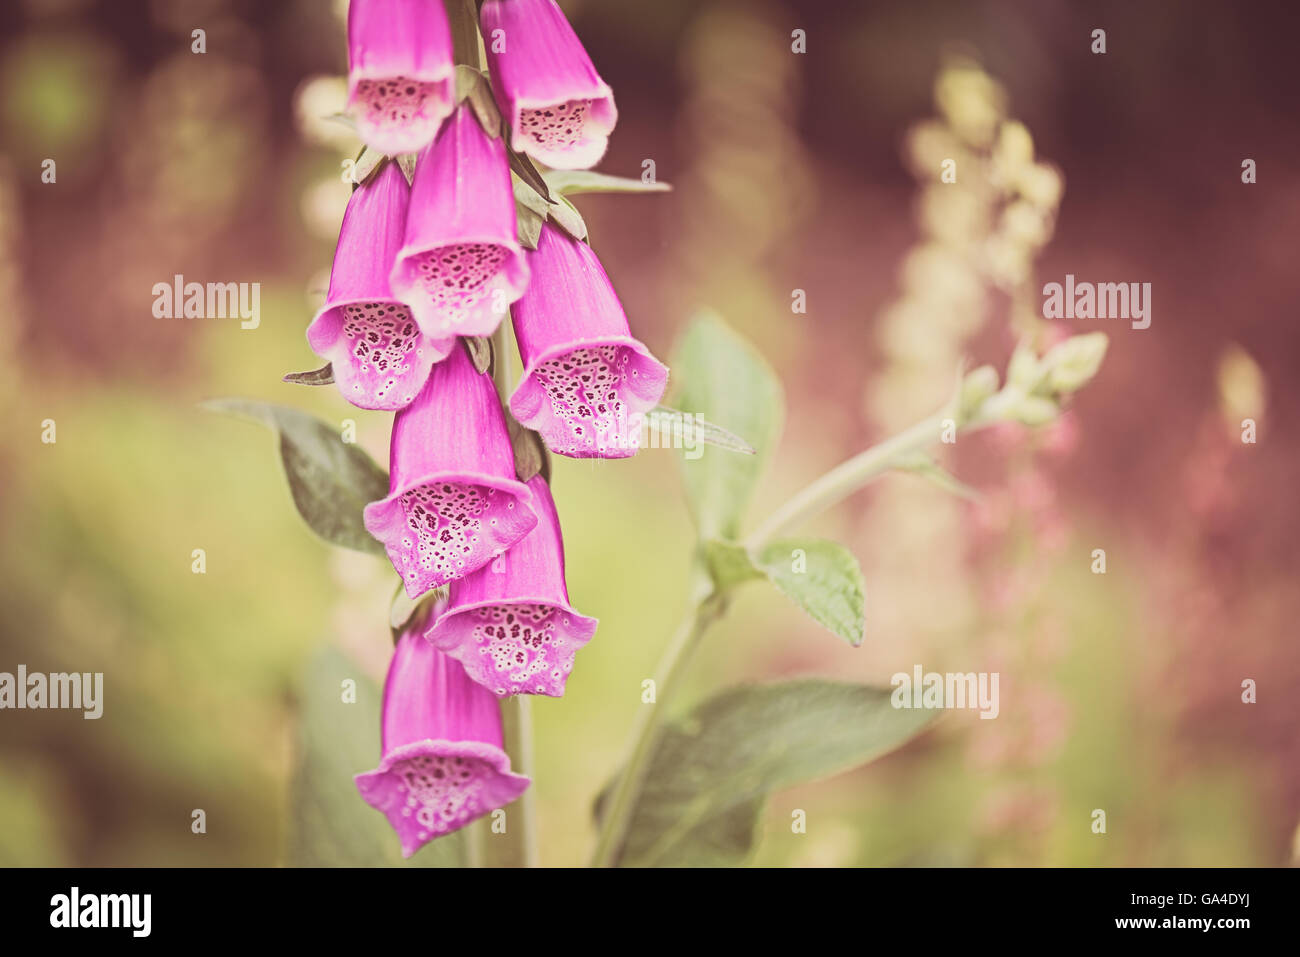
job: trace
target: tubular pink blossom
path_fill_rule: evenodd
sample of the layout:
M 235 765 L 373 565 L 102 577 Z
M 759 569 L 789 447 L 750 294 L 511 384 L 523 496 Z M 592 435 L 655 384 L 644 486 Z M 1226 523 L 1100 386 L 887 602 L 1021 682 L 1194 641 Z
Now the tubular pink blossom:
M 542 229 L 537 250 L 530 254 L 533 278 L 527 291 L 514 308 L 514 328 L 525 371 L 509 405 L 519 422 L 540 433 L 551 451 L 576 458 L 618 458 L 633 455 L 638 448 L 640 415 L 658 404 L 667 384 L 668 369 L 630 334 L 627 318 L 605 271 L 590 247 L 547 224 Z
M 489 336 L 528 283 L 528 265 L 517 240 L 514 195 L 503 141 L 486 135 L 470 108 L 463 104 L 452 113 L 431 145 L 420 155 L 415 172 L 405 238 L 391 274 L 392 290 L 411 306 L 415 319 L 428 336 L 438 339 L 451 335 Z
M 348 15 L 349 73 L 348 107 L 354 114 L 359 135 L 368 146 L 388 155 L 418 151 L 431 141 L 454 102 L 454 64 L 451 37 L 443 3 L 438 0 L 351 0 Z
M 326 302 L 308 328 L 307 339 L 314 352 L 332 362 L 335 380 L 343 397 L 361 409 L 398 410 L 411 402 L 425 382 L 434 363 L 444 358 L 455 344 L 454 337 L 439 341 L 430 340 L 419 329 L 407 306 L 392 295 L 388 280 L 391 267 L 403 237 L 410 189 L 396 162 L 386 162 L 372 180 L 354 190 L 343 219 Z
M 474 368 L 464 348 L 454 348 L 448 358 L 437 364 L 416 399 L 395 417 L 390 443 L 390 496 L 366 506 L 363 516 L 366 529 L 383 544 L 410 597 L 469 574 L 524 537 L 537 523 L 530 490 L 515 478 L 515 464 L 502 412 L 492 382 Z
M 385 814 L 399 837 L 403 856 L 408 858 L 427 843 L 517 799 L 529 785 L 529 779 L 511 771 L 509 758 L 503 749 L 503 732 L 498 702 L 488 691 L 468 678 L 461 664 L 441 653 L 415 632 L 406 632 L 396 646 L 385 684 L 382 721 L 382 760 L 376 769 L 354 777 L 363 800 Z
M 596 71 L 586 51 L 554 0 L 486 0 L 481 9 L 480 18 L 496 98 L 510 125 L 512 146 L 557 169 L 586 169 L 596 164 L 604 154 L 617 117 L 612 91 Z
M 528 482 L 539 524 L 531 532 L 492 563 L 451 584 L 447 603 L 425 635 L 436 647 L 462 663 L 471 678 L 499 696 L 522 693 L 561 696 L 577 652 L 596 633 L 597 621 L 576 612 L 570 605 L 565 581 L 563 543 L 557 514 L 547 482 L 539 474 Z

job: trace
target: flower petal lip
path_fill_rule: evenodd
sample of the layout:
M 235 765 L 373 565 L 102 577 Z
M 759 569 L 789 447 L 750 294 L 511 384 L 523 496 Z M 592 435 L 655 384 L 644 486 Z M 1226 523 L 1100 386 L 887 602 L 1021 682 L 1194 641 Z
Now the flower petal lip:
M 389 155 L 417 151 L 429 143 L 452 108 L 454 96 L 454 62 L 450 30 L 443 3 L 426 0 L 351 0 L 348 15 L 349 78 L 347 106 L 355 113 L 359 135 L 368 146 Z
M 445 360 L 436 364 L 417 398 L 395 416 L 390 445 L 390 495 L 365 507 L 362 518 L 368 531 L 382 543 L 411 598 L 473 572 L 525 536 L 537 523 L 530 489 L 516 479 L 513 455 L 500 404 L 491 381 L 476 371 L 464 348 L 457 346 Z
M 332 363 L 335 380 L 344 399 L 363 409 L 395 411 L 412 401 L 426 380 L 433 364 L 448 355 L 455 339 L 431 340 L 420 332 L 407 306 L 392 295 L 388 275 L 404 234 L 410 189 L 396 163 L 385 162 L 371 180 L 354 190 L 343 218 L 326 301 L 307 329 L 307 339 L 314 352 Z
M 505 752 L 499 707 L 494 697 L 467 677 L 462 666 L 435 649 L 414 631 L 408 631 L 398 640 L 385 682 L 381 740 L 382 759 L 375 770 L 356 775 L 355 780 L 363 798 L 386 816 L 399 837 L 404 858 L 412 856 L 424 844 L 516 799 L 529 786 L 529 778 L 512 772 Z
M 537 353 L 528 364 L 518 386 L 509 401 L 511 412 L 520 423 L 538 432 L 552 452 L 574 458 L 627 458 L 638 452 L 641 416 L 658 405 L 666 388 L 669 371 L 640 341 L 630 336 L 600 336 L 566 341 Z M 546 370 L 581 352 L 589 355 L 601 349 L 616 350 L 616 355 L 628 368 L 618 393 L 622 411 L 605 417 L 606 429 L 588 425 L 581 436 L 575 434 L 573 418 L 566 415 L 549 393 Z
M 597 73 L 585 48 L 554 0 L 486 0 L 480 12 L 488 61 L 498 102 L 510 125 L 512 147 L 555 169 L 585 169 L 593 166 L 603 157 L 618 117 L 612 90 Z
M 529 283 L 529 265 L 518 240 L 513 188 L 503 140 L 487 135 L 469 107 L 463 104 L 447 119 L 434 142 L 420 154 L 416 165 L 404 241 L 395 258 L 390 280 L 393 291 L 409 305 L 422 330 L 436 341 L 451 335 L 488 336 L 497 328 L 511 303 L 517 300 Z
M 399 837 L 403 857 L 408 858 L 430 841 L 458 829 L 484 815 L 517 799 L 531 783 L 529 778 L 511 771 L 509 758 L 501 748 L 489 744 L 428 739 L 396 748 L 385 756 L 375 770 L 355 775 L 354 779 L 363 798 L 386 815 Z M 446 765 L 459 757 L 480 787 L 476 796 L 448 813 L 446 808 L 410 808 L 410 788 L 403 783 L 403 772 L 421 758 L 434 759 L 431 763 Z
M 578 650 L 593 637 L 599 621 L 578 613 L 570 603 L 565 581 L 563 544 L 558 516 L 547 483 L 539 474 L 528 482 L 539 524 L 531 532 L 492 563 L 451 584 L 447 598 L 424 635 L 434 646 L 462 663 L 470 677 L 498 696 L 521 693 L 562 696 Z
M 572 457 L 622 458 L 636 453 L 640 416 L 659 403 L 667 384 L 668 370 L 630 331 L 624 310 L 600 262 L 590 247 L 547 224 L 542 228 L 537 250 L 530 254 L 533 276 L 530 286 L 513 310 L 513 322 L 525 373 L 510 400 L 510 409 L 519 422 L 539 432 L 553 452 Z
M 427 378 L 433 365 L 444 358 L 455 345 L 455 339 L 432 341 L 420 331 L 405 304 L 395 299 L 379 300 L 348 300 L 318 313 L 308 330 L 308 340 L 314 352 L 331 362 L 340 394 L 352 404 L 366 410 L 397 411 L 412 401 Z M 364 359 L 357 354 L 372 338 L 376 342 Z

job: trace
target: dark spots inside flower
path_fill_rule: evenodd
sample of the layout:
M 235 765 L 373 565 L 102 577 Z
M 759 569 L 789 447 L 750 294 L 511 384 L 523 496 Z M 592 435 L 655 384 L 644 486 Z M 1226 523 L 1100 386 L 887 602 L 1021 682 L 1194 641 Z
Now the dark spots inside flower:
M 530 693 L 558 695 L 563 693 L 564 681 L 572 670 L 579 643 L 569 629 L 562 609 L 536 602 L 485 606 L 463 613 L 474 621 L 468 654 L 463 660 L 470 674 L 499 695 Z
M 633 351 L 627 346 L 611 345 L 578 349 L 538 366 L 534 371 L 535 380 L 546 392 L 553 413 L 572 440 L 567 445 L 562 436 L 551 434 L 546 437 L 551 446 L 561 452 L 599 451 L 626 443 L 631 423 L 618 389 L 628 379 L 627 370 Z
M 510 251 L 501 245 L 486 243 L 465 243 L 423 252 L 413 260 L 418 285 L 430 302 L 432 312 L 440 317 L 441 327 L 448 331 L 466 316 L 475 314 L 491 306 L 490 297 L 493 290 L 499 286 L 498 276 Z
M 419 81 L 401 76 L 379 80 L 365 79 L 358 81 L 355 98 L 360 108 L 359 121 L 382 131 L 396 131 L 414 123 L 430 123 L 439 120 L 444 109 L 442 84 Z
M 486 782 L 496 773 L 485 761 L 475 758 L 466 759 L 441 755 L 420 755 L 398 762 L 391 772 L 400 782 L 405 795 L 403 817 L 414 817 L 415 825 L 435 836 L 456 829 L 487 810 L 489 800 L 484 791 Z
M 417 380 L 422 369 L 428 369 L 419 362 L 420 339 L 412 335 L 415 330 L 408 308 L 399 303 L 368 302 L 348 304 L 342 307 L 343 316 L 342 333 L 357 382 L 357 391 L 381 400 L 400 385 L 404 390 L 403 401 L 409 401 L 424 383 Z
M 405 514 L 407 527 L 414 533 L 415 539 L 399 570 L 405 579 L 432 580 L 439 584 L 462 576 L 466 570 L 466 556 L 486 555 L 487 544 L 482 537 L 482 523 L 485 514 L 493 508 L 498 492 L 488 487 L 441 482 L 434 485 L 423 485 L 404 493 L 399 500 Z
M 575 100 L 549 107 L 521 111 L 519 122 L 524 136 L 542 150 L 549 152 L 563 152 L 578 146 L 581 142 L 586 119 L 592 100 Z

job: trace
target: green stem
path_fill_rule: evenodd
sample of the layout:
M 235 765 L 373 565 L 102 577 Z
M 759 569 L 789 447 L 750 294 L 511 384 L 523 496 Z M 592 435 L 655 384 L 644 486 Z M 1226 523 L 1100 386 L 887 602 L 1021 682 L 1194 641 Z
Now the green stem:
M 726 593 L 715 591 L 705 571 L 697 570 L 693 591 L 696 597 L 661 658 L 655 677 L 656 701 L 639 709 L 630 736 L 627 758 L 604 808 L 597 844 L 591 860 L 592 866 L 614 866 L 618 859 L 659 738 L 659 727 L 694 650 L 705 631 L 725 611 Z M 818 478 L 770 515 L 746 541 L 747 548 L 759 547 L 776 535 L 835 504 L 875 478 L 894 468 L 902 457 L 928 447 L 941 439 L 946 420 L 954 415 L 945 410 L 852 457 Z M 1017 399 L 1012 390 L 1008 389 L 988 399 L 971 419 L 961 424 L 961 431 L 974 431 L 1001 420 L 1008 405 Z
M 665 714 L 694 649 L 710 624 L 722 614 L 725 600 L 718 593 L 711 593 L 692 604 L 661 657 L 654 678 L 655 700 L 639 708 L 629 739 L 628 757 L 605 806 L 596 846 L 590 865 L 597 867 L 611 867 L 615 865 L 623 844 L 658 741 L 661 716 Z
M 517 867 L 536 867 L 539 863 L 539 851 L 536 838 L 536 807 L 531 786 L 507 812 L 505 834 L 488 834 L 489 861 L 494 866 Z M 532 778 L 534 772 L 531 703 L 527 695 L 515 695 L 502 703 L 502 719 L 506 752 L 510 758 L 512 771 Z
M 760 547 L 782 532 L 817 514 L 851 494 L 876 477 L 890 470 L 900 456 L 922 449 L 938 441 L 942 432 L 945 415 L 941 414 L 927 419 L 847 460 L 815 480 L 773 512 L 744 542 L 748 548 Z
M 508 812 L 506 834 L 489 834 L 488 846 L 490 863 L 496 866 L 527 867 L 538 866 L 540 858 L 536 829 L 536 801 L 534 789 L 530 786 Z M 531 778 L 534 772 L 533 730 L 530 699 L 527 695 L 514 695 L 502 703 L 502 712 L 505 746 L 513 771 Z M 509 353 L 512 346 L 510 320 L 506 317 L 491 338 L 493 380 L 503 406 L 510 391 Z
M 483 866 L 483 856 L 488 820 L 480 819 L 471 823 L 465 830 L 464 838 L 465 844 L 465 866 L 471 868 L 479 868 Z
M 477 7 L 473 0 L 444 0 L 452 38 L 454 59 L 457 64 L 464 64 L 482 70 L 480 55 Z

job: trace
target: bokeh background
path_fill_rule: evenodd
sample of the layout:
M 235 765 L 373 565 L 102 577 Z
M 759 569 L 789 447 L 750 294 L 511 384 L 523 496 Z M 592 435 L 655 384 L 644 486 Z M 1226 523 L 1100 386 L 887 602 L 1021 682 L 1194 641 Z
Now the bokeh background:
M 578 198 L 638 334 L 662 357 L 696 309 L 713 308 L 758 345 L 787 387 L 787 427 L 754 509 L 756 519 L 831 465 L 940 406 L 963 356 L 1003 368 L 1016 339 L 1105 329 L 1112 342 L 1103 370 L 1059 425 L 1032 435 L 1007 429 L 963 440 L 947 465 L 985 494 L 975 506 L 907 476 L 887 477 L 809 527 L 854 549 L 868 580 L 867 642 L 846 647 L 771 590 L 751 585 L 707 641 L 684 701 L 735 682 L 811 673 L 885 684 L 897 670 L 1000 671 L 1001 717 L 954 714 L 904 750 L 861 770 L 772 796 L 754 861 L 764 864 L 1278 865 L 1292 861 L 1300 807 L 1300 708 L 1296 520 L 1300 271 L 1293 266 L 1300 213 L 1300 76 L 1282 3 L 920 0 L 888 3 L 587 0 L 562 4 L 617 96 L 621 119 L 602 170 L 636 176 L 651 158 L 670 195 Z M 361 443 L 384 460 L 389 416 L 351 409 L 333 391 L 282 384 L 283 373 L 316 367 L 303 333 L 323 290 L 348 189 L 339 173 L 358 145 L 346 127 L 323 119 L 343 104 L 344 4 L 312 0 L 16 0 L 0 7 L 0 531 L 0 670 L 105 672 L 105 713 L 0 712 L 0 865 L 220 865 L 347 861 L 338 847 L 295 848 L 295 825 L 307 812 L 380 817 L 348 796 L 325 812 L 294 783 L 312 670 L 323 650 L 379 681 L 391 646 L 386 617 L 394 576 L 385 563 L 317 541 L 294 514 L 270 434 L 196 409 L 208 396 L 250 395 L 357 422 Z M 641 689 L 682 609 L 692 534 L 671 451 L 650 450 L 624 462 L 556 461 L 555 484 L 575 605 L 602 622 L 561 699 L 536 702 L 543 862 L 577 865 L 591 848 L 590 803 L 618 759 Z M 1153 283 L 1152 328 L 1084 320 L 1043 328 L 1040 289 L 1071 271 L 1081 279 Z M 150 287 L 179 273 L 191 280 L 262 283 L 262 324 L 154 318 Z M 957 185 L 936 184 L 939 159 L 959 158 Z M 808 834 L 789 833 L 794 808 L 808 811 Z M 1244 417 L 1258 421 L 1258 443 L 1239 441 Z M 1107 54 L 1091 54 L 1091 30 L 1107 30 Z M 1107 810 L 1108 834 L 1091 833 L 1092 809 Z M 1258 162 L 1258 184 L 1241 183 L 1242 159 Z M 1107 550 L 1107 574 L 1091 574 L 1093 548 Z M 806 290 L 807 314 L 791 314 L 792 290 Z M 191 53 L 192 29 L 207 31 L 207 53 Z M 207 574 L 191 573 L 193 549 L 206 549 Z M 1240 701 L 1245 678 L 1258 682 L 1258 703 Z M 194 808 L 206 810 L 207 834 L 191 833 Z M 794 29 L 806 30 L 807 53 L 790 52 Z M 56 420 L 57 443 L 42 443 L 43 420 Z M 57 161 L 57 182 L 41 182 L 45 158 Z

